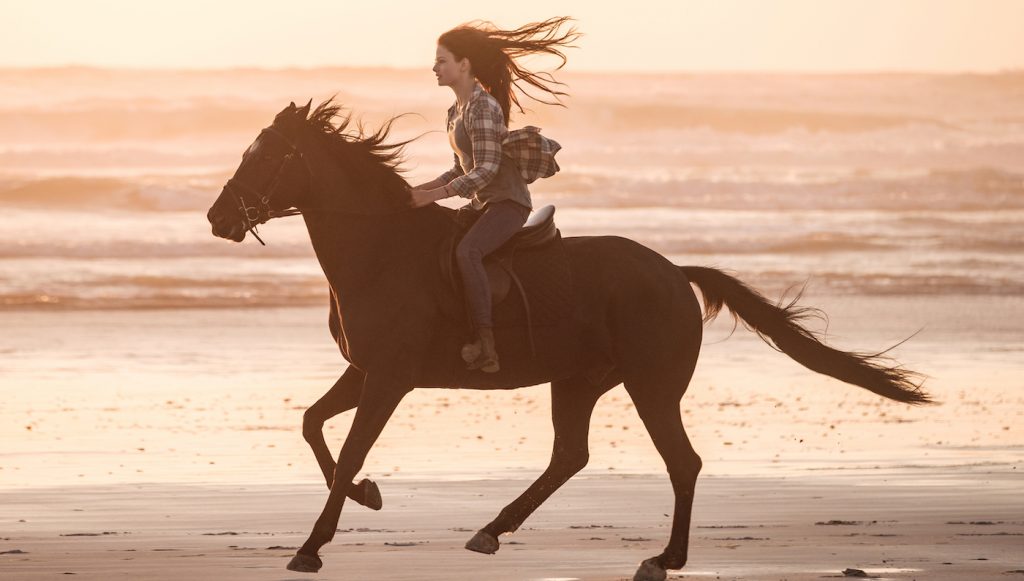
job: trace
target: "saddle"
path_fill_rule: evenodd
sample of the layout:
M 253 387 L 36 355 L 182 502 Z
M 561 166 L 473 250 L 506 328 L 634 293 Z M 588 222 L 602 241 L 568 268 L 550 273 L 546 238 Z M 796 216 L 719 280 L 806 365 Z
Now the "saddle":
M 508 300 L 514 285 L 521 300 L 527 329 L 544 322 L 537 319 L 531 311 L 531 303 L 527 295 L 527 287 L 531 287 L 531 293 L 545 300 L 550 296 L 551 292 L 537 292 L 536 286 L 551 286 L 568 289 L 568 270 L 567 261 L 561 248 L 561 238 L 554 221 L 555 206 L 547 205 L 532 214 L 521 229 L 496 251 L 485 257 L 484 263 L 491 289 L 491 301 L 495 308 Z M 440 256 L 442 276 L 456 296 L 463 298 L 463 285 L 455 258 L 455 249 L 464 232 L 460 232 L 445 243 Z M 496 325 L 510 322 L 511 316 L 496 309 L 495 314 Z M 564 304 L 540 306 L 556 307 L 560 316 L 564 311 Z M 543 308 L 540 319 L 550 318 Z M 531 332 L 530 342 L 533 349 L 533 337 Z

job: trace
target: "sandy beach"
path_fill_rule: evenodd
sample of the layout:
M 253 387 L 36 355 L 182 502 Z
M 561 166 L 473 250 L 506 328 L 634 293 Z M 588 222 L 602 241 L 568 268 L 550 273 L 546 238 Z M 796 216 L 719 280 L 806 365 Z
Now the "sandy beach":
M 59 487 L 0 493 L 4 535 L 0 541 L 0 571 L 4 579 L 33 580 L 73 574 L 79 579 L 216 579 L 233 580 L 354 579 L 629 580 L 637 562 L 658 552 L 666 536 L 672 497 L 666 477 L 602 476 L 573 479 L 516 534 L 504 536 L 501 550 L 492 557 L 463 550 L 467 538 L 528 484 L 526 480 L 423 481 L 411 480 L 382 482 L 386 508 L 377 513 L 348 506 L 336 539 L 321 552 L 326 565 L 318 575 L 290 573 L 284 568 L 326 492 L 310 485 L 142 485 Z M 964 467 L 956 470 L 912 469 L 852 472 L 841 476 L 806 478 L 707 477 L 699 481 L 689 566 L 669 578 L 768 580 L 814 580 L 843 577 L 844 569 L 860 569 L 873 578 L 951 580 L 1011 579 L 1023 574 L 1024 506 L 1016 470 Z
M 3 313 L 6 402 L 0 413 L 3 450 L 0 468 L 0 579 L 47 579 L 67 573 L 86 579 L 386 579 L 629 580 L 639 560 L 659 553 L 668 535 L 671 491 L 660 460 L 621 387 L 601 398 L 592 423 L 590 465 L 551 499 L 492 557 L 465 551 L 462 544 L 540 473 L 549 455 L 551 434 L 546 386 L 496 393 L 418 389 L 402 404 L 368 459 L 364 473 L 380 483 L 386 507 L 378 513 L 347 503 L 336 539 L 322 551 L 326 565 L 317 576 L 290 573 L 283 568 L 322 507 L 326 491 L 300 431 L 302 414 L 343 368 L 323 329 L 323 308 L 292 309 L 23 312 Z M 951 299 L 858 301 L 811 296 L 834 315 L 832 331 L 852 346 L 898 336 L 918 317 L 937 322 L 896 353 L 915 368 L 927 361 L 938 406 L 909 408 L 807 372 L 743 331 L 730 338 L 726 319 L 711 325 L 697 375 L 683 403 L 684 419 L 706 466 L 697 488 L 690 563 L 680 575 L 695 578 L 790 580 L 836 578 L 849 568 L 887 579 L 1006 579 L 1024 569 L 1024 503 L 1020 495 L 1022 397 L 1018 389 L 1022 361 L 1009 333 L 1019 316 L 1020 300 L 976 310 L 969 298 L 955 299 L 985 332 L 966 348 L 950 339 L 966 332 L 955 318 L 943 318 Z M 335 451 L 352 420 L 349 412 L 326 425 L 328 441 Z M 283 363 L 302 360 L 301 371 Z M 865 308 L 874 318 L 856 317 Z

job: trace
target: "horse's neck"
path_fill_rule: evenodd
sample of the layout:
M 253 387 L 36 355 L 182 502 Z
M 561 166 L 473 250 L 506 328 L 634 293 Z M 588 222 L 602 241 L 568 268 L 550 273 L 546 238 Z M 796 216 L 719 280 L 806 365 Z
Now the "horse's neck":
M 373 286 L 383 272 L 395 268 L 412 268 L 424 254 L 436 252 L 442 239 L 451 233 L 453 225 L 441 212 L 415 211 L 389 215 L 367 216 L 337 213 L 318 214 L 314 212 L 303 214 L 315 253 L 341 305 L 372 290 Z

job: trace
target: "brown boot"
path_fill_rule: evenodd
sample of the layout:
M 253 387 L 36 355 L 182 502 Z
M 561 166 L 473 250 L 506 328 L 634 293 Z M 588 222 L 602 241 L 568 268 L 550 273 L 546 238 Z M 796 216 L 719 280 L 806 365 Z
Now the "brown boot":
M 482 327 L 478 329 L 479 338 L 476 342 L 465 345 L 462 349 L 462 357 L 468 363 L 467 367 L 470 369 L 477 369 L 489 373 L 494 373 L 500 370 L 499 360 L 496 351 L 493 329 L 486 327 Z M 473 355 L 477 355 L 471 360 L 468 358 Z
M 477 360 L 482 354 L 482 347 L 479 338 L 475 341 L 464 345 L 461 349 L 461 357 L 466 364 L 471 364 Z

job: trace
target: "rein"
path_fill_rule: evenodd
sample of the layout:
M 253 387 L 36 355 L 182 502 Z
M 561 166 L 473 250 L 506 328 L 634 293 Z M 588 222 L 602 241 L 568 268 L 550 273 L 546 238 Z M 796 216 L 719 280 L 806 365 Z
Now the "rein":
M 270 206 L 271 201 L 277 193 L 288 166 L 296 160 L 302 160 L 311 187 L 314 179 L 313 171 L 309 160 L 289 137 L 273 126 L 263 128 L 257 140 L 265 134 L 270 135 L 284 143 L 289 150 L 282 159 L 275 173 L 263 190 L 256 188 L 236 177 L 229 178 L 224 187 L 224 191 L 238 200 L 238 209 L 246 232 L 251 233 L 263 246 L 267 245 L 258 234 L 257 226 L 265 223 L 271 219 L 303 214 L 302 210 L 295 208 L 284 210 L 273 210 Z M 343 207 L 316 208 L 317 212 L 336 213 L 366 216 L 382 215 L 412 209 L 404 206 L 386 210 Z
M 294 143 L 283 133 L 271 126 L 263 129 L 260 135 L 268 134 L 276 137 L 286 144 L 290 150 L 283 158 L 268 186 L 265 193 L 235 177 L 230 178 L 225 185 L 225 189 L 230 191 L 239 200 L 239 211 L 245 223 L 246 231 L 251 233 L 263 246 L 267 244 L 259 237 L 257 227 L 273 218 L 301 215 L 301 211 L 295 208 L 279 211 L 270 208 L 270 201 L 276 193 L 287 166 L 292 162 L 297 159 L 302 161 L 311 182 L 312 182 L 312 171 L 306 158 Z M 246 199 L 246 194 L 255 199 L 251 206 Z

